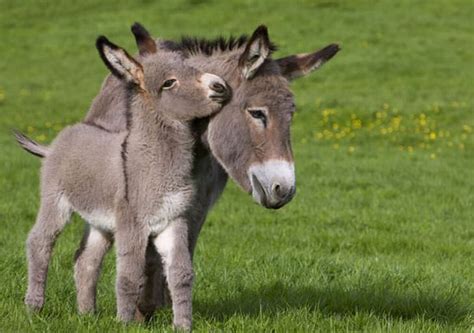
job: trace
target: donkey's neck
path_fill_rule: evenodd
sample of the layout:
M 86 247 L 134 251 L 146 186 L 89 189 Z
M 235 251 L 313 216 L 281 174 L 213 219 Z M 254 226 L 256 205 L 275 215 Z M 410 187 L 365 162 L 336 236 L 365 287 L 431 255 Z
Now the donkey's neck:
M 148 145 L 154 149 L 160 149 L 164 147 L 175 145 L 174 149 L 178 149 L 181 147 L 188 150 L 192 145 L 193 138 L 190 124 L 186 122 L 175 120 L 168 117 L 159 110 L 154 109 L 149 100 L 145 97 L 137 95 L 131 98 L 129 107 L 127 111 L 127 128 L 131 135 L 140 139 L 143 143 Z
M 138 200 L 137 202 L 149 200 L 151 205 L 159 205 L 159 199 L 168 193 L 189 192 L 192 182 L 192 151 L 194 143 L 190 126 L 185 124 L 166 119 L 159 111 L 151 108 L 139 97 L 134 97 L 131 101 L 127 114 L 127 122 L 128 134 L 122 144 L 122 155 L 126 184 L 126 192 L 129 199 Z

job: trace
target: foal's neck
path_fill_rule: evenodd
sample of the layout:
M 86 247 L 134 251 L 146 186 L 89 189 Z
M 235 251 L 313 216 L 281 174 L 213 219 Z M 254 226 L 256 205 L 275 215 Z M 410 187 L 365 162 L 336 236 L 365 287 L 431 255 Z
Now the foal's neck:
M 177 153 L 182 153 L 192 149 L 194 139 L 191 124 L 186 122 L 175 120 L 155 108 L 152 101 L 148 99 L 149 97 L 137 94 L 131 97 L 129 107 L 127 111 L 127 128 L 131 142 L 138 143 L 141 147 L 140 149 L 142 153 L 151 152 L 163 154 L 167 155 L 168 151 L 173 151 Z

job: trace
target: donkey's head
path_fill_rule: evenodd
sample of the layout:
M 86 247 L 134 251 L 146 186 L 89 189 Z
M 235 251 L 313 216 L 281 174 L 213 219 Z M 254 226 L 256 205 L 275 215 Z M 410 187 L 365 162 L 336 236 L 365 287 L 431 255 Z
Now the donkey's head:
M 162 114 L 173 119 L 184 120 L 189 120 L 196 117 L 195 111 L 199 110 L 202 114 L 210 114 L 221 109 L 223 105 L 230 97 L 230 91 L 224 80 L 215 75 L 201 72 L 187 64 L 185 59 L 177 53 L 157 49 L 156 44 L 147 31 L 137 23 L 132 26 L 132 31 L 135 36 L 139 50 L 139 56 L 135 59 L 123 49 L 113 44 L 106 37 L 101 36 L 97 39 L 96 46 L 103 61 L 114 75 L 126 83 L 135 92 L 139 93 L 151 108 L 157 110 Z
M 211 151 L 230 176 L 252 195 L 257 202 L 268 208 L 280 208 L 292 199 L 296 191 L 294 164 L 290 140 L 290 126 L 295 107 L 294 99 L 289 87 L 289 81 L 298 77 L 303 76 L 318 68 L 338 52 L 340 48 L 334 44 L 330 45 L 315 53 L 290 56 L 273 61 L 270 56 L 274 48 L 269 39 L 266 27 L 260 25 L 237 55 L 235 73 L 240 79 L 233 87 L 233 99 L 221 112 L 210 120 L 207 138 Z

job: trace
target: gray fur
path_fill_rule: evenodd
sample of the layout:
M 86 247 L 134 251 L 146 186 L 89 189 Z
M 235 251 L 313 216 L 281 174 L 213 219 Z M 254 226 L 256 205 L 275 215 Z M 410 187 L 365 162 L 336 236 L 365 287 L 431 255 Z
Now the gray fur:
M 168 48 L 184 54 L 195 67 L 223 77 L 233 89 L 233 99 L 217 115 L 207 120 L 200 120 L 197 127 L 204 127 L 205 131 L 194 146 L 193 176 L 197 193 L 193 201 L 193 211 L 188 217 L 189 235 L 189 249 L 192 258 L 200 231 L 210 210 L 222 193 L 229 175 L 246 191 L 251 192 L 245 171 L 252 157 L 263 160 L 276 156 L 292 160 L 289 136 L 289 130 L 291 115 L 294 109 L 292 97 L 288 87 L 288 81 L 314 69 L 311 62 L 301 63 L 302 56 L 296 55 L 274 60 L 267 58 L 265 63 L 256 73 L 252 80 L 244 80 L 242 70 L 239 61 L 248 43 L 243 43 L 241 37 L 238 43 L 231 41 L 223 48 L 205 46 L 206 42 L 197 41 L 187 49 L 172 41 L 156 40 L 160 48 Z M 94 101 L 85 119 L 91 122 L 97 123 L 112 131 L 122 130 L 125 126 L 125 119 L 123 111 L 123 92 L 117 84 L 117 80 L 110 75 L 105 81 L 99 94 Z M 274 121 L 277 125 L 272 134 L 265 138 L 252 137 L 249 120 L 243 109 L 247 105 L 267 106 L 274 117 Z M 153 291 L 154 296 L 143 295 L 141 299 L 148 299 L 148 304 L 161 304 L 166 298 L 167 291 L 162 280 L 147 276 L 152 281 L 158 281 L 159 285 Z M 333 56 L 339 48 L 333 46 L 333 53 L 318 58 L 319 51 L 313 53 L 313 61 L 320 59 L 324 62 Z M 161 267 L 161 261 L 156 257 L 149 262 Z M 151 305 L 147 313 L 151 315 L 155 308 Z M 104 102 L 111 99 L 115 102 L 109 105 Z M 153 303 L 153 297 L 158 297 L 160 301 Z M 266 145 L 262 152 L 257 148 Z M 183 44 L 193 43 L 187 39 Z M 266 152 L 268 156 L 261 156 Z
M 284 68 L 280 66 L 281 60 L 272 60 L 267 56 L 259 68 L 246 69 L 242 66 L 253 66 L 249 61 L 241 61 L 245 51 L 250 47 L 239 39 L 239 46 L 220 50 L 216 48 L 211 53 L 181 50 L 179 44 L 168 41 L 158 41 L 159 49 L 165 49 L 170 45 L 173 50 L 188 57 L 188 62 L 197 68 L 217 74 L 226 79 L 234 91 L 233 99 L 221 112 L 209 119 L 197 121 L 195 128 L 205 128 L 202 135 L 192 148 L 193 160 L 192 173 L 196 194 L 192 200 L 192 210 L 188 211 L 180 225 L 188 234 L 188 246 L 189 256 L 184 256 L 180 259 L 186 261 L 192 258 L 197 239 L 208 212 L 223 191 L 229 174 L 246 192 L 251 192 L 252 188 L 247 172 L 251 164 L 275 158 L 292 161 L 289 132 L 289 128 L 294 106 L 292 95 L 288 88 L 288 80 L 314 69 L 304 66 L 313 66 L 313 62 L 300 63 L 297 55 L 283 58 Z M 110 132 L 120 132 L 126 130 L 126 94 L 122 83 L 113 76 L 109 76 L 104 82 L 100 94 L 96 97 L 86 118 L 86 122 L 101 127 Z M 151 251 L 146 254 L 147 263 L 145 289 L 140 299 L 139 308 L 143 314 L 151 315 L 158 306 L 162 305 L 166 298 L 166 290 L 162 274 L 163 268 L 158 253 Z M 270 125 L 266 131 L 261 132 L 246 111 L 245 106 L 262 106 L 268 108 Z M 291 192 L 283 203 L 288 202 L 292 196 Z M 175 293 L 174 297 L 187 297 Z M 243 78 L 249 74 L 251 79 Z M 254 53 L 259 49 L 253 48 Z
M 193 271 L 189 253 L 187 215 L 196 192 L 192 177 L 192 152 L 195 136 L 190 122 L 194 119 L 209 116 L 219 111 L 229 95 L 224 81 L 217 76 L 201 72 L 189 66 L 179 54 L 162 51 L 142 55 L 139 62 L 102 37 L 98 39 L 98 49 L 107 65 L 126 84 L 126 129 L 118 131 L 107 130 L 99 125 L 86 122 L 65 128 L 48 148 L 41 147 L 37 149 L 44 157 L 41 174 L 41 202 L 37 220 L 28 237 L 27 245 L 29 280 L 25 303 L 31 308 L 37 310 L 43 306 L 47 270 L 54 242 L 74 211 L 84 217 L 92 227 L 87 229 L 76 256 L 75 277 L 78 293 L 79 312 L 89 312 L 95 309 L 95 290 L 102 260 L 114 237 L 117 248 L 117 306 L 119 319 L 129 321 L 135 318 L 139 297 L 145 283 L 144 272 L 151 273 L 146 253 L 149 238 L 154 239 L 159 253 L 163 246 L 156 239 L 170 228 L 175 235 L 167 246 L 172 248 L 164 259 L 174 310 L 174 323 L 177 328 L 189 329 L 191 325 L 191 294 Z M 173 88 L 165 89 L 163 83 L 171 78 L 178 80 Z M 35 143 L 18 136 L 19 142 L 26 149 Z

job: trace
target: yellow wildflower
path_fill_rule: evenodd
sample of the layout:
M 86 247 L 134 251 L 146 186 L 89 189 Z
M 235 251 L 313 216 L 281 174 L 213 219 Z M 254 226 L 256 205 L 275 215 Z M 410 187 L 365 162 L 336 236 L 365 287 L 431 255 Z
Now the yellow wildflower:
M 355 129 L 360 129 L 362 126 L 362 121 L 359 119 L 353 119 L 352 122 L 352 127 Z

